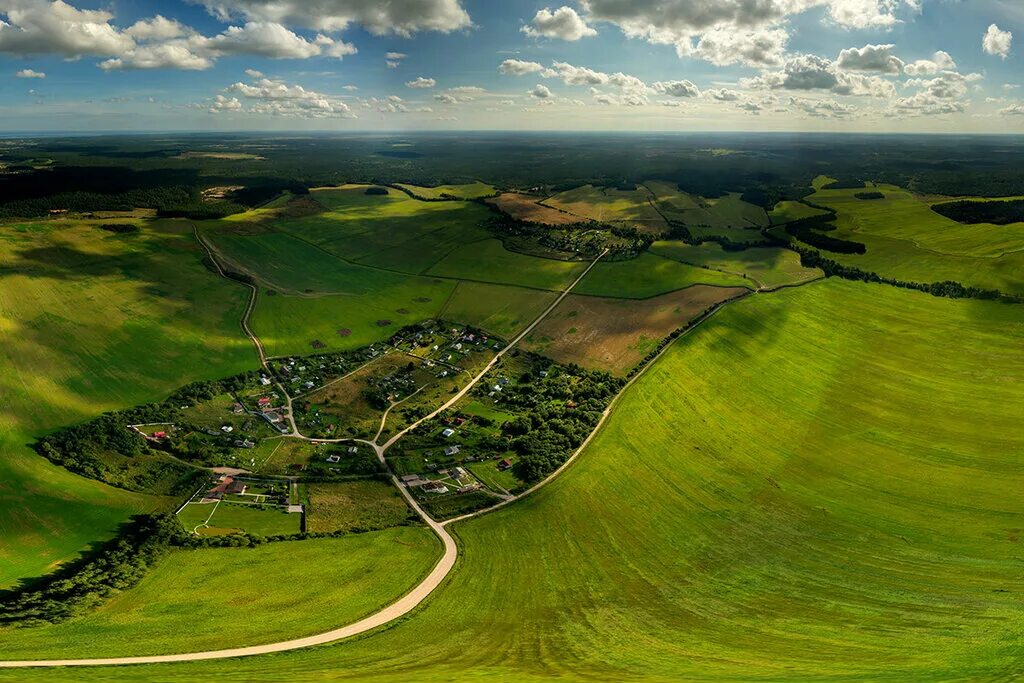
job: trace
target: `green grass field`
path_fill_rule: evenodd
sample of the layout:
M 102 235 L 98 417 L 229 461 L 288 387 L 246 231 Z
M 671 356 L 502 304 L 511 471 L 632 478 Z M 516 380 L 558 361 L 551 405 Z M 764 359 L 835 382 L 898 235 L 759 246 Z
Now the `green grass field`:
M 506 250 L 501 241 L 493 238 L 484 241 L 466 245 L 453 252 L 428 271 L 428 275 L 487 283 L 515 285 L 537 289 L 557 291 L 569 286 L 587 267 L 587 263 L 559 261 L 528 256 Z
M 748 278 L 761 287 L 772 288 L 805 282 L 824 276 L 820 269 L 804 268 L 800 263 L 800 256 L 794 252 L 779 248 L 751 248 L 737 252 L 727 252 L 717 243 L 707 243 L 697 246 L 690 245 L 680 241 L 658 241 L 651 246 L 651 253 L 681 262 Z
M 495 195 L 497 191 L 493 186 L 477 181 L 478 182 L 456 185 L 442 185 L 434 187 L 428 187 L 404 184 L 397 184 L 402 188 L 407 190 L 418 198 L 433 199 L 441 199 L 449 196 L 461 199 L 476 199 Z
M 1016 294 L 1024 294 L 1024 224 L 997 226 L 983 224 L 965 225 L 944 217 L 930 209 L 931 202 L 900 188 L 886 185 L 863 189 L 821 189 L 809 198 L 813 202 L 838 210 L 837 229 L 829 235 L 863 243 L 868 247 L 865 255 L 842 255 L 825 252 L 826 256 L 839 262 L 898 279 L 927 283 L 951 280 L 970 285 Z M 854 195 L 865 191 L 880 191 L 886 196 L 881 200 L 859 200 Z
M 754 288 L 754 284 L 743 276 L 689 265 L 651 253 L 646 253 L 630 261 L 599 262 L 583 281 L 573 290 L 574 294 L 619 298 L 643 299 L 678 290 L 697 284 Z
M 101 653 L 161 654 L 264 643 L 316 633 L 358 620 L 405 593 L 429 571 L 440 554 L 440 543 L 424 528 L 404 527 L 337 538 L 275 543 L 251 549 L 208 549 L 175 551 L 156 566 L 137 587 L 114 596 L 95 612 L 62 624 L 22 629 L 0 629 L 5 656 L 90 656 Z
M 301 515 L 297 513 L 288 513 L 283 509 L 272 506 L 261 506 L 221 501 L 223 502 L 210 504 L 190 503 L 179 512 L 178 517 L 184 527 L 190 532 L 194 531 L 200 535 L 220 535 L 244 532 L 262 536 L 289 535 L 301 532 Z
M 93 417 L 105 411 L 163 398 L 177 387 L 195 379 L 224 377 L 256 366 L 255 352 L 238 327 L 248 294 L 244 288 L 221 279 L 201 266 L 202 253 L 187 224 L 167 221 L 147 223 L 140 234 L 116 235 L 96 228 L 99 221 L 44 221 L 6 227 L 0 233 L 0 348 L 0 393 L 5 407 L 0 415 L 0 525 L 5 541 L 0 547 L 0 587 L 20 577 L 38 575 L 73 557 L 93 541 L 110 536 L 133 513 L 174 507 L 175 501 L 130 494 L 73 475 L 48 463 L 26 447 L 35 437 L 57 428 Z
M 656 233 L 662 232 L 668 228 L 663 218 L 650 204 L 652 193 L 641 185 L 633 190 L 623 190 L 586 185 L 554 195 L 544 200 L 542 204 L 576 215 L 582 220 L 592 220 L 609 223 L 623 223 Z
M 941 299 L 888 287 L 830 280 L 745 299 L 730 306 L 672 347 L 623 397 L 609 421 L 573 467 L 545 488 L 512 506 L 455 527 L 463 549 L 458 568 L 436 596 L 412 617 L 383 632 L 340 645 L 231 663 L 232 676 L 313 680 L 673 680 L 898 681 L 1011 679 L 1019 665 L 1021 500 L 1005 494 L 1024 485 L 1024 437 L 1018 413 L 1024 397 L 1024 359 L 1019 352 L 1020 308 L 995 303 Z M 106 680 L 198 680 L 224 671 L 223 662 L 103 670 Z M 95 672 L 21 671 L 0 674 L 3 680 L 80 680 Z
M 463 281 L 459 283 L 439 317 L 448 320 L 472 325 L 504 338 L 512 338 L 537 318 L 557 298 L 555 293 L 517 287 Z
M 795 201 L 782 201 L 777 204 L 769 214 L 772 224 L 775 225 L 802 219 L 826 214 L 826 212 L 807 205 L 806 203 Z

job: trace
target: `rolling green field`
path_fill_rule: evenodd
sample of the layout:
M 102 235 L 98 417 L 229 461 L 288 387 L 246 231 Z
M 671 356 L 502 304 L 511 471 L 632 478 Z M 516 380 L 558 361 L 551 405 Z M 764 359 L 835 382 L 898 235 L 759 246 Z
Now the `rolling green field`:
M 800 263 L 800 256 L 794 252 L 778 248 L 751 248 L 737 252 L 727 252 L 717 243 L 705 243 L 695 247 L 680 241 L 659 241 L 652 245 L 650 252 L 676 261 L 744 277 L 755 282 L 759 287 L 772 288 L 805 282 L 824 276 L 817 268 L 804 268 Z
M 808 205 L 802 202 L 794 201 L 782 201 L 777 204 L 769 214 L 772 224 L 775 225 L 802 219 L 826 214 L 826 212 Z
M 443 199 L 446 195 L 462 199 L 476 199 L 495 195 L 497 191 L 492 185 L 477 181 L 478 182 L 456 185 L 442 185 L 434 187 L 427 187 L 404 184 L 398 184 L 398 187 L 405 189 L 415 196 L 427 199 Z
M 113 597 L 95 612 L 62 624 L 22 629 L 0 629 L 5 656 L 73 656 L 125 652 L 156 654 L 264 643 L 316 633 L 358 620 L 399 597 L 422 579 L 440 555 L 440 544 L 426 528 L 404 527 L 336 538 L 275 543 L 249 549 L 176 550 L 156 566 L 137 587 Z
M 458 284 L 439 317 L 448 320 L 472 325 L 506 338 L 512 338 L 537 318 L 556 299 L 556 294 L 518 287 L 462 281 Z
M 98 221 L 44 221 L 3 227 L 0 236 L 0 364 L 9 370 L 0 376 L 3 410 L 0 414 L 0 528 L 6 541 L 0 547 L 0 587 L 20 578 L 40 574 L 73 557 L 94 540 L 109 537 L 131 514 L 174 507 L 176 501 L 131 494 L 81 478 L 51 465 L 26 447 L 34 438 L 56 428 L 97 416 L 104 411 L 159 399 L 191 380 L 227 376 L 256 366 L 255 352 L 238 327 L 247 297 L 245 288 L 222 280 L 201 266 L 202 253 L 187 224 L 167 221 L 147 223 L 140 234 L 117 235 L 96 228 Z
M 365 194 L 367 186 L 350 185 L 339 188 L 316 190 L 310 195 L 328 208 L 327 212 L 316 215 L 275 220 L 274 227 L 307 241 L 349 261 L 415 274 L 425 271 L 459 246 L 487 238 L 491 235 L 479 225 L 492 214 L 485 208 L 473 202 L 434 202 L 418 201 L 399 191 L 389 188 L 387 196 Z
M 894 186 L 883 185 L 864 189 L 820 189 L 808 199 L 838 211 L 837 230 L 829 233 L 833 237 L 861 242 L 868 248 L 865 255 L 842 255 L 825 252 L 825 256 L 841 263 L 902 280 L 929 283 L 949 280 L 1012 294 L 1024 294 L 1024 224 L 997 226 L 984 224 L 964 225 L 930 210 L 931 201 Z M 881 200 L 860 200 L 854 195 L 866 191 L 880 191 L 886 196 Z
M 188 532 L 195 530 L 201 535 L 221 535 L 245 531 L 254 535 L 267 536 L 298 534 L 301 530 L 301 515 L 296 513 L 289 514 L 285 510 L 271 506 L 261 507 L 254 505 L 223 502 L 217 504 L 206 504 L 190 503 L 177 515 Z M 195 527 L 205 524 L 199 528 Z
M 1020 308 L 996 303 L 943 299 L 882 286 L 830 280 L 737 301 L 678 342 L 623 395 L 612 416 L 573 467 L 545 488 L 512 506 L 455 527 L 463 547 L 459 567 L 439 593 L 412 617 L 386 631 L 332 647 L 232 662 L 232 676 L 304 680 L 694 680 L 985 680 L 1010 678 L 1019 666 L 1018 636 L 1024 620 L 1019 602 L 1022 499 L 1004 494 L 1024 486 L 1024 436 L 1018 414 L 1024 395 L 1024 359 L 1019 352 Z M 223 671 L 225 664 L 214 662 L 102 671 L 106 680 L 197 680 Z M 93 671 L 19 671 L 0 674 L 3 680 L 83 680 Z
M 754 288 L 754 284 L 743 276 L 689 265 L 651 253 L 645 253 L 634 260 L 614 262 L 599 262 L 583 281 L 573 290 L 574 294 L 608 297 L 642 299 L 678 290 L 697 284 L 715 285 L 725 287 L 741 287 Z
M 587 267 L 587 263 L 559 261 L 528 256 L 506 250 L 500 240 L 491 239 L 466 245 L 455 251 L 428 271 L 427 275 L 489 283 L 515 285 L 553 291 L 562 290 L 573 282 Z
M 641 185 L 633 190 L 624 190 L 586 185 L 557 194 L 542 201 L 542 204 L 573 214 L 583 220 L 592 220 L 609 223 L 621 223 L 657 233 L 663 232 L 667 227 L 663 218 L 650 204 L 652 193 Z

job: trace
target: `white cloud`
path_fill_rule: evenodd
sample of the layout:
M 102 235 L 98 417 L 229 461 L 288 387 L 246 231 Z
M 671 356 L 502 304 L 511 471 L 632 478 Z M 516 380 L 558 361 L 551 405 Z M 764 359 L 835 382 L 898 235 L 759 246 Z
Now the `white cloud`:
M 299 85 L 291 85 L 280 80 L 261 78 L 249 84 L 238 82 L 226 89 L 225 95 L 241 97 L 251 102 L 248 113 L 264 115 L 315 119 L 328 118 L 354 118 L 351 108 L 339 97 L 305 89 Z
M 920 60 L 907 64 L 904 68 L 905 73 L 910 76 L 922 76 L 933 75 L 942 71 L 949 71 L 957 69 L 957 65 L 953 59 L 947 52 L 941 51 L 937 51 L 930 60 Z
M 839 95 L 862 96 L 881 98 L 890 98 L 896 95 L 895 86 L 883 77 L 839 70 L 837 64 L 827 59 L 814 55 L 796 55 L 786 61 L 781 71 L 765 72 L 759 76 L 748 79 L 741 79 L 741 85 L 752 89 L 814 91 L 829 91 Z
M 1009 106 L 1003 109 L 999 110 L 999 114 L 1006 116 L 1024 116 L 1024 104 L 1018 103 Z
M 546 86 L 542 84 L 537 84 L 529 93 L 530 96 L 537 99 L 546 100 L 551 98 L 554 96 L 551 90 Z
M 1013 34 L 1009 31 L 1001 30 L 995 23 L 988 27 L 986 34 L 984 35 L 982 44 L 984 52 L 991 55 L 998 56 L 1005 60 L 1009 55 L 1012 44 Z
M 385 55 L 385 63 L 389 69 L 395 69 L 399 67 L 404 59 L 408 58 L 408 54 L 397 52 L 387 52 Z
M 231 26 L 219 35 L 204 41 L 203 47 L 218 54 L 247 54 L 273 58 L 285 58 L 304 59 L 322 54 L 324 46 L 318 42 L 310 42 L 280 24 L 261 22 L 250 22 L 241 27 Z
M 905 63 L 892 53 L 894 45 L 890 44 L 880 45 L 869 44 L 861 48 L 849 48 L 841 51 L 836 62 L 838 68 L 849 71 L 873 72 L 894 75 L 900 74 Z
M 238 112 L 242 111 L 243 107 L 241 102 L 235 97 L 228 98 L 222 95 L 217 95 L 209 108 L 209 112 L 215 114 L 221 113 Z
M 440 103 L 445 104 L 451 105 L 459 103 L 459 98 L 447 93 L 441 93 L 434 96 L 434 99 Z
M 108 71 L 131 69 L 160 69 L 169 68 L 185 70 L 205 70 L 213 67 L 213 61 L 210 57 L 195 53 L 186 40 L 152 45 L 144 44 L 126 51 L 123 56 L 109 59 L 102 62 L 99 67 Z
M 159 14 L 152 18 L 138 21 L 124 32 L 136 40 L 168 40 L 184 36 L 192 31 L 176 20 L 168 19 Z
M 405 83 L 406 87 L 414 89 L 428 89 L 436 86 L 436 80 L 432 78 L 426 78 L 421 76 Z
M 330 32 L 341 31 L 353 24 L 363 25 L 371 34 L 408 36 L 421 31 L 449 32 L 470 27 L 473 23 L 459 0 L 200 0 L 192 0 L 208 8 L 210 12 L 224 20 L 240 16 L 250 20 L 272 22 Z
M 537 12 L 530 24 L 523 27 L 522 32 L 532 37 L 542 37 L 555 38 L 567 41 L 577 41 L 585 37 L 592 37 L 597 35 L 597 31 L 588 25 L 578 14 L 575 10 L 567 6 L 563 6 L 553 12 L 547 8 L 542 9 Z
M 717 101 L 726 102 L 733 102 L 741 99 L 741 95 L 738 91 L 722 88 L 716 89 L 707 90 L 703 93 L 704 97 Z
M 0 52 L 18 54 L 56 54 L 72 59 L 84 56 L 117 56 L 133 48 L 135 40 L 109 23 L 114 15 L 104 10 L 80 10 L 60 0 L 5 0 L 0 6 L 0 11 L 6 12 L 6 22 L 0 20 Z
M 42 72 L 39 72 L 29 68 L 27 68 L 17 72 L 15 75 L 17 78 L 26 79 L 46 79 L 46 74 Z
M 679 98 L 700 97 L 700 91 L 697 86 L 690 81 L 686 80 L 674 80 L 676 81 L 655 82 L 650 87 L 657 93 Z
M 520 76 L 543 71 L 544 69 L 543 65 L 539 63 L 530 61 L 525 61 L 514 59 L 506 59 L 499 67 L 499 71 L 503 74 Z

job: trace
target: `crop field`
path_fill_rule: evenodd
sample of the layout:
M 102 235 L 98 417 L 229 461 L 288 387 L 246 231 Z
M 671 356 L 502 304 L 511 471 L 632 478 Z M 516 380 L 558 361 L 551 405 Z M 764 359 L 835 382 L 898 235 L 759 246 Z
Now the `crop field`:
M 306 530 L 310 532 L 328 532 L 353 529 L 368 530 L 399 526 L 409 522 L 410 516 L 416 518 L 403 497 L 390 482 L 375 479 L 341 482 L 310 483 L 306 485 Z
M 741 276 L 686 264 L 651 253 L 645 253 L 634 260 L 614 262 L 599 262 L 583 281 L 574 289 L 572 293 L 594 296 L 639 299 L 647 298 L 686 288 L 696 284 L 703 284 L 724 287 L 756 287 L 752 281 Z
M 588 185 L 560 193 L 543 200 L 543 204 L 567 212 L 584 220 L 592 220 L 609 223 L 618 223 L 656 234 L 664 232 L 667 228 L 665 221 L 655 208 L 651 205 L 653 194 L 642 185 L 633 190 L 623 190 Z
M 751 248 L 736 252 L 727 252 L 717 243 L 707 243 L 697 246 L 690 245 L 680 241 L 658 241 L 651 246 L 651 253 L 684 263 L 744 277 L 756 283 L 758 287 L 770 289 L 788 285 L 798 284 L 822 277 L 823 273 L 818 268 L 806 268 L 801 265 L 799 255 L 792 251 L 779 248 Z
M 810 206 L 802 202 L 794 201 L 783 201 L 778 203 L 769 214 L 772 224 L 777 225 L 793 221 L 816 216 L 824 215 L 828 212 Z
M 422 273 L 459 246 L 488 238 L 490 234 L 479 225 L 491 214 L 486 208 L 470 202 L 448 201 L 418 201 L 399 191 L 388 188 L 388 195 L 366 195 L 366 186 L 357 185 L 314 191 L 311 196 L 329 209 L 325 212 L 315 215 L 273 221 L 273 226 L 349 261 L 414 274 Z
M 522 221 L 556 226 L 577 223 L 584 219 L 576 215 L 541 204 L 541 199 L 537 197 L 515 193 L 505 193 L 487 201 L 492 204 L 513 218 Z
M 140 233 L 121 235 L 99 230 L 96 222 L 66 220 L 7 226 L 0 233 L 0 365 L 11 370 L 0 375 L 4 409 L 0 415 L 0 495 L 5 501 L 0 517 L 6 543 L 0 544 L 0 587 L 20 577 L 38 575 L 71 558 L 96 539 L 109 537 L 128 516 L 155 509 L 173 509 L 174 501 L 132 494 L 81 478 L 51 465 L 26 446 L 37 437 L 55 428 L 93 417 L 107 410 L 159 399 L 190 380 L 227 376 L 255 366 L 255 354 L 237 326 L 246 302 L 246 289 L 217 278 L 201 265 L 201 252 L 187 225 L 170 222 L 148 222 Z
M 159 654 L 265 643 L 319 632 L 360 619 L 405 593 L 427 573 L 440 554 L 439 542 L 423 527 L 402 527 L 335 538 L 275 543 L 252 548 L 176 550 L 158 564 L 137 587 L 113 597 L 94 612 L 62 624 L 28 629 L 0 629 L 5 656 L 81 656 L 131 654 Z
M 404 184 L 396 185 L 406 190 L 416 197 L 431 200 L 443 199 L 451 197 L 459 199 L 477 199 L 491 196 L 497 193 L 496 189 L 490 185 L 477 181 L 478 182 L 456 185 L 442 185 L 434 187 L 427 187 Z
M 500 240 L 490 239 L 467 245 L 455 251 L 428 271 L 428 275 L 498 284 L 508 284 L 545 290 L 558 291 L 570 285 L 587 267 L 587 263 L 559 261 L 528 256 L 506 250 Z
M 766 227 L 769 223 L 768 217 L 763 208 L 742 200 L 738 193 L 730 193 L 718 198 L 705 198 L 687 194 L 671 183 L 656 181 L 651 181 L 644 184 L 653 195 L 657 208 L 667 219 L 684 222 L 695 235 L 703 230 L 719 235 L 716 231 L 727 230 L 734 232 L 745 229 Z
M 557 298 L 555 293 L 510 286 L 460 281 L 438 317 L 474 326 L 505 338 L 513 338 L 538 317 Z
M 983 224 L 965 225 L 947 218 L 931 210 L 929 201 L 892 185 L 857 189 L 822 189 L 809 198 L 813 202 L 833 208 L 838 212 L 837 229 L 828 235 L 866 244 L 867 254 L 861 255 L 824 254 L 829 258 L 861 269 L 904 280 L 928 283 L 949 280 L 1013 294 L 1024 294 L 1024 223 L 999 226 Z M 880 192 L 886 196 L 881 200 L 861 200 L 854 196 L 867 190 Z
M 397 626 L 375 635 L 335 646 L 233 663 L 233 675 L 426 681 L 459 679 L 469 670 L 508 680 L 639 680 L 975 680 L 1004 678 L 1017 668 L 1017 637 L 1024 620 L 1019 606 L 1019 522 L 1024 502 L 1004 493 L 1024 486 L 1024 435 L 1019 418 L 1024 372 L 1017 332 L 1021 313 L 1012 305 L 940 298 L 886 287 L 828 280 L 731 303 L 694 333 L 682 338 L 624 394 L 612 416 L 574 465 L 553 483 L 514 505 L 455 527 L 464 550 L 458 571 L 426 606 Z M 223 663 L 197 663 L 103 672 L 109 680 L 127 680 L 158 670 L 161 680 L 197 680 L 222 669 Z M 465 642 L 487 642 L 488 648 L 466 648 Z M 524 556 L 545 558 L 543 563 L 523 563 Z
M 749 293 L 747 288 L 730 288 L 695 285 L 685 289 L 638 301 L 577 295 L 569 295 L 524 341 L 525 348 L 566 364 L 575 363 L 583 367 L 624 375 L 670 334 L 710 307 L 718 303 Z

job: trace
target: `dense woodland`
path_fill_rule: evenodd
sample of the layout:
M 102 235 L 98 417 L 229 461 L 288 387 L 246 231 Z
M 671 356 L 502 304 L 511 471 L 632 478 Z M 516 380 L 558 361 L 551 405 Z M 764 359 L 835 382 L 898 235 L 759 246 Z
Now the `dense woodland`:
M 938 204 L 931 207 L 933 211 L 964 224 L 971 224 L 986 223 L 998 225 L 1006 225 L 1020 222 L 1024 222 L 1024 200 L 1011 200 L 1009 201 L 961 201 Z

